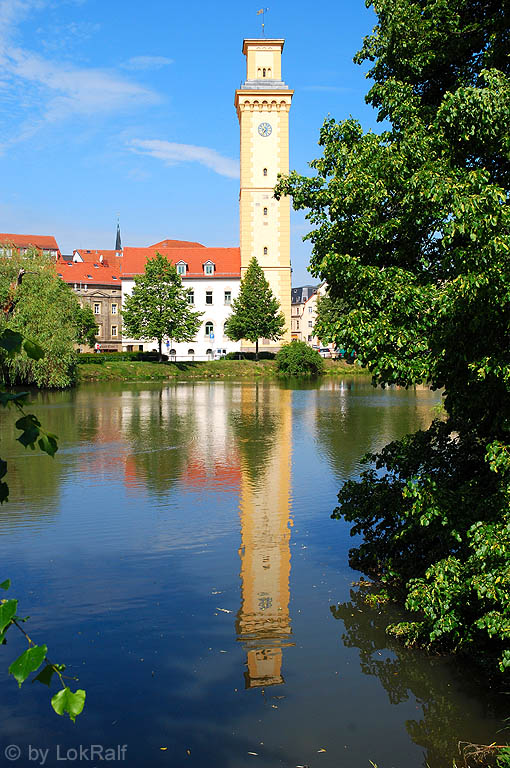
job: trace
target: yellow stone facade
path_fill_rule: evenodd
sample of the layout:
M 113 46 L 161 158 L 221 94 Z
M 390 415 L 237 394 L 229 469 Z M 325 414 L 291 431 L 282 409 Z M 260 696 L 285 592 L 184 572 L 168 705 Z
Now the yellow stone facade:
M 260 347 L 273 350 L 291 338 L 290 198 L 275 200 L 272 193 L 279 173 L 289 173 L 289 113 L 293 92 L 281 79 L 281 56 L 284 44 L 284 39 L 245 39 L 243 45 L 247 66 L 247 79 L 235 94 L 235 105 L 240 125 L 240 229 L 241 275 L 243 278 L 251 258 L 255 256 L 262 268 L 274 294 L 278 299 L 286 319 L 286 332 L 281 341 L 274 342 L 261 341 Z

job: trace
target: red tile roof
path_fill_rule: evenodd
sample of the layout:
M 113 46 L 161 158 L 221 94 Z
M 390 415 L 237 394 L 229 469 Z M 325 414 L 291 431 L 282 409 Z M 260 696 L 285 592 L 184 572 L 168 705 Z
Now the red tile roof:
M 59 260 L 56 264 L 57 273 L 61 276 L 64 281 L 69 284 L 80 283 L 90 285 L 104 285 L 121 288 L 121 281 L 120 268 L 114 265 L 110 267 L 98 263 L 97 267 L 92 263 L 80 263 L 66 262 Z
M 100 256 L 103 255 L 103 264 L 106 266 L 114 266 L 119 263 L 122 263 L 122 252 L 113 250 L 97 249 L 83 249 L 79 248 L 73 250 L 73 256 L 78 252 L 84 263 L 100 263 Z
M 55 250 L 59 251 L 59 248 L 55 238 L 51 236 L 18 234 L 0 233 L 0 243 L 20 247 L 34 246 L 39 249 L 44 250 Z
M 154 248 L 187 248 L 206 247 L 201 244 L 197 242 L 166 239 L 149 247 Z
M 122 279 L 144 273 L 147 258 L 154 258 L 157 252 L 174 264 L 183 261 L 187 264 L 186 278 L 204 277 L 203 264 L 209 260 L 215 264 L 215 274 L 207 277 L 211 278 L 228 277 L 240 277 L 240 248 L 236 247 L 228 248 L 207 248 L 203 246 L 191 248 L 157 248 L 153 246 L 148 248 L 125 247 L 123 253 Z

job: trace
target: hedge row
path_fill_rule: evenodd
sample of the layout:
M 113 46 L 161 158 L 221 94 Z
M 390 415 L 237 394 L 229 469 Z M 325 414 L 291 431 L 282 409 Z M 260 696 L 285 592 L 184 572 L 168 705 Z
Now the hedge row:
M 78 362 L 81 364 L 104 364 L 105 362 L 124 361 L 144 361 L 153 362 L 158 361 L 159 357 L 157 352 L 145 352 L 140 351 L 136 352 L 123 352 L 101 353 L 78 353 Z M 162 355 L 162 360 L 168 360 L 168 355 Z

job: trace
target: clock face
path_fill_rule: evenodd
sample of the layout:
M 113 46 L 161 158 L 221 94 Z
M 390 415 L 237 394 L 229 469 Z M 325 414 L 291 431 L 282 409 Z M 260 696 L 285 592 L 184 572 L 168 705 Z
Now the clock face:
M 272 129 L 271 125 L 267 122 L 262 122 L 258 127 L 258 133 L 263 137 L 267 137 L 272 133 Z

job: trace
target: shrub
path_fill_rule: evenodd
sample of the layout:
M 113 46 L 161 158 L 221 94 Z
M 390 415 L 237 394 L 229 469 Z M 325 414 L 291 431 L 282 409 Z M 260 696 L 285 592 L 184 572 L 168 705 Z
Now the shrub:
M 295 340 L 288 344 L 284 345 L 277 354 L 275 359 L 278 372 L 287 375 L 295 376 L 304 375 L 321 375 L 324 371 L 324 363 L 319 353 L 304 342 Z

